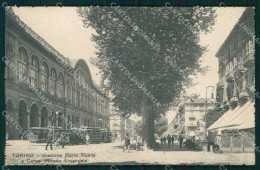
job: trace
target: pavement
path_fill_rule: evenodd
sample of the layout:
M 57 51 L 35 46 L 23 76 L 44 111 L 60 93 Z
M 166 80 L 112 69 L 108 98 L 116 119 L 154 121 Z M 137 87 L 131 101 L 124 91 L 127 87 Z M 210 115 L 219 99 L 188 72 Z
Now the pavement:
M 6 153 L 6 165 L 59 165 L 57 166 L 64 165 L 89 164 L 116 165 L 133 165 L 144 164 L 149 165 L 153 164 L 176 165 L 180 164 L 193 165 L 255 165 L 255 157 L 254 153 L 227 153 L 219 154 L 211 152 L 197 151 L 192 151 L 185 148 L 179 148 L 179 144 L 176 144 L 168 149 L 168 145 L 163 145 L 156 151 L 143 148 L 143 151 L 136 151 L 134 145 L 131 145 L 129 152 L 125 151 L 123 153 L 123 143 L 119 142 L 112 143 L 90 144 L 89 146 L 85 145 L 65 145 L 65 149 L 53 147 L 53 150 L 45 150 L 46 143 L 35 144 L 28 141 L 16 140 L 8 140 L 6 143 L 5 155 Z

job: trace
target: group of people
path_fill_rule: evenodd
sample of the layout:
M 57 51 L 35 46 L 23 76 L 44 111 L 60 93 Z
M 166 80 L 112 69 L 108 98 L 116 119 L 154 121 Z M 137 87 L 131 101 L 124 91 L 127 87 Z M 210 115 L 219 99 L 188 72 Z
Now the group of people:
M 66 134 L 64 132 L 58 133 L 60 132 L 56 132 L 54 136 L 54 140 L 53 137 L 53 131 L 51 130 L 49 130 L 49 132 L 47 136 L 47 141 L 46 148 L 44 149 L 48 150 L 48 146 L 50 145 L 50 149 L 52 150 L 53 149 L 52 144 L 53 146 L 53 142 L 55 142 L 60 145 L 61 145 L 63 149 L 65 144 L 66 138 Z
M 175 139 L 173 135 L 168 134 L 166 138 L 166 136 L 162 136 L 160 139 L 161 143 L 161 145 L 166 145 L 166 141 L 168 141 L 168 147 L 172 146 L 170 145 L 174 146 L 174 143 Z M 180 147 L 181 149 L 183 144 L 183 139 L 182 135 L 180 135 L 178 141 L 179 139 Z
M 136 140 L 134 141 L 136 141 L 135 145 L 136 145 L 135 149 L 138 151 L 142 150 L 141 147 L 142 146 L 144 142 L 142 138 L 138 133 L 136 136 Z M 130 140 L 131 142 L 129 134 L 126 134 L 124 142 L 123 151 L 123 153 L 126 149 L 129 153 L 130 147 L 130 143 L 131 145 Z
M 172 147 L 174 144 L 174 136 L 169 134 L 168 134 L 167 138 L 166 136 L 162 136 L 160 139 L 161 143 L 162 146 L 163 144 L 166 145 L 166 141 L 168 141 L 168 147 L 170 147 L 172 143 Z

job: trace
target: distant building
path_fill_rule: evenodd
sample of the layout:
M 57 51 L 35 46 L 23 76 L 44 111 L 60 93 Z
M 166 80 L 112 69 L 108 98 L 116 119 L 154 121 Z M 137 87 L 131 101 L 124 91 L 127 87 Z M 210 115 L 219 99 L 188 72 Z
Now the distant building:
M 253 151 L 255 138 L 255 126 L 254 89 L 255 79 L 254 75 L 255 71 L 254 54 L 255 56 L 254 41 L 254 32 L 255 34 L 254 25 L 254 8 L 247 8 L 243 13 L 237 24 L 234 27 L 227 38 L 218 51 L 216 55 L 219 60 L 219 81 L 217 85 L 217 100 L 220 104 L 217 110 L 225 113 L 220 118 L 207 129 L 210 133 L 214 131 L 221 135 L 222 135 L 223 150 L 230 151 L 244 151 L 249 150 Z
M 206 100 L 202 98 L 197 99 L 191 100 L 186 101 L 182 107 L 184 116 L 184 123 L 185 131 L 189 133 L 185 135 L 191 136 L 195 136 L 196 138 L 203 139 L 205 138 L 205 118 L 206 110 L 213 109 L 216 105 L 213 100 L 208 100 L 208 103 L 206 103 Z
M 124 139 L 127 133 L 131 136 L 133 136 L 134 132 L 134 128 L 135 122 L 117 113 L 111 113 L 110 116 L 110 128 L 114 137 L 117 139 Z

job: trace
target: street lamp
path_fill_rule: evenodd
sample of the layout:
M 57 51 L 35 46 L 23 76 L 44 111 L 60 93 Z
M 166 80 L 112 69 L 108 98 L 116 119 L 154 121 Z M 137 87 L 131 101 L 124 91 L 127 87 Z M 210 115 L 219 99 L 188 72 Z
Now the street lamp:
M 213 99 L 213 95 L 214 87 L 212 86 L 207 86 L 206 89 L 206 102 L 205 100 L 206 104 L 205 119 L 205 139 L 206 137 L 206 119 L 207 109 L 208 101 L 207 96 L 207 92 L 208 88 L 212 88 L 212 97 Z

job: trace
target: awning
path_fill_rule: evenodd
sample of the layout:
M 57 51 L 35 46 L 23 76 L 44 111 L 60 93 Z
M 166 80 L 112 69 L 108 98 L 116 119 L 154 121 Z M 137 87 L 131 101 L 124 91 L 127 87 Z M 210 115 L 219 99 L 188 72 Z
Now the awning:
M 234 113 L 241 107 L 240 106 L 236 107 L 236 108 L 232 110 L 233 109 L 230 109 L 225 113 L 214 123 L 206 130 L 211 130 L 216 129 L 222 126 L 223 123 L 227 121 L 227 117 L 230 117 Z
M 243 112 L 243 114 L 242 112 L 239 116 L 235 117 L 237 118 L 232 122 L 234 125 L 235 126 L 227 127 L 222 128 L 222 130 L 233 129 L 247 129 L 254 128 L 255 126 L 255 110 L 254 103 L 251 103 Z
M 255 114 L 254 116 L 255 110 L 254 103 L 250 101 L 241 106 L 237 106 L 235 109 L 231 110 L 230 110 L 220 117 L 215 123 L 210 126 L 207 130 L 219 129 L 223 130 L 228 129 L 244 129 L 251 128 L 255 127 Z

